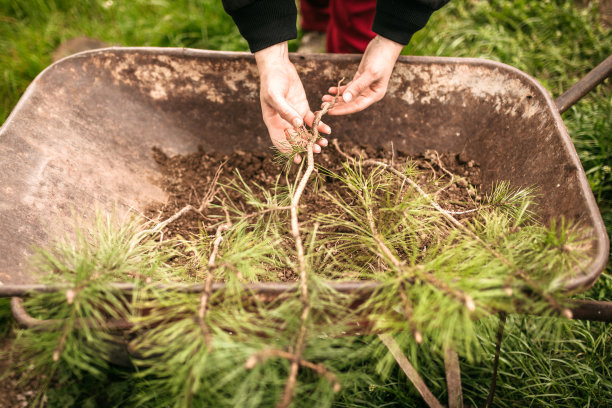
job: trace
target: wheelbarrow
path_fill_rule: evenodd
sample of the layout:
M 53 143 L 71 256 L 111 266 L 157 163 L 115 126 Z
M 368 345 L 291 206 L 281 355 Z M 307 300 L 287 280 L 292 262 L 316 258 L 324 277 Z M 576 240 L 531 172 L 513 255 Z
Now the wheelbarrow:
M 75 213 L 91 219 L 95 208 L 128 212 L 165 200 L 165 194 L 155 182 L 160 176 L 150 148 L 157 146 L 170 154 L 187 154 L 201 148 L 226 154 L 235 150 L 268 151 L 271 144 L 261 117 L 258 94 L 259 81 L 254 59 L 251 54 L 167 48 L 112 48 L 76 54 L 51 65 L 34 80 L 0 130 L 0 225 L 4 233 L 0 245 L 0 297 L 14 297 L 13 311 L 18 322 L 30 327 L 45 323 L 29 317 L 17 297 L 63 289 L 39 284 L 27 267 L 30 251 L 71 230 Z M 573 293 L 585 290 L 598 278 L 608 262 L 609 243 L 605 227 L 583 169 L 560 115 L 612 71 L 611 56 L 555 102 L 537 80 L 506 64 L 479 59 L 419 57 L 399 57 L 385 98 L 362 112 L 346 117 L 327 118 L 333 128 L 342 130 L 340 138 L 357 140 L 378 147 L 393 146 L 415 155 L 429 149 L 464 153 L 479 160 L 483 187 L 505 180 L 515 187 L 537 186 L 539 194 L 539 215 L 544 223 L 562 217 L 590 228 L 591 259 L 583 273 L 566 281 L 565 288 Z M 338 78 L 352 76 L 359 62 L 359 55 L 301 55 L 291 55 L 310 99 L 314 104 Z M 612 321 L 612 302 L 574 301 L 573 318 Z M 333 283 L 338 291 L 356 293 L 365 298 L 377 287 L 371 282 Z M 253 291 L 272 296 L 298 289 L 291 283 L 267 283 L 250 286 Z M 181 291 L 202 292 L 202 285 L 178 286 Z M 116 284 L 118 290 L 132 291 L 132 284 Z M 224 290 L 219 283 L 213 290 Z

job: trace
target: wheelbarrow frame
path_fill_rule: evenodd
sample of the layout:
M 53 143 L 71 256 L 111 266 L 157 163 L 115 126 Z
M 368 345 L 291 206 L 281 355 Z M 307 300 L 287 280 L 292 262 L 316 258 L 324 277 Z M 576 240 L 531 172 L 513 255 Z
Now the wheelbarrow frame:
M 25 270 L 25 260 L 32 245 L 44 245 L 54 231 L 49 219 L 40 222 L 40 204 L 58 206 L 59 220 L 66 220 L 70 203 L 77 195 L 76 206 L 93 200 L 108 209 L 118 201 L 121 191 L 111 191 L 107 197 L 96 197 L 94 188 L 109 189 L 108 182 L 130 174 L 135 180 L 119 188 L 136 198 L 118 203 L 122 209 L 140 208 L 154 200 L 163 200 L 163 194 L 150 182 L 156 171 L 150 157 L 141 157 L 155 144 L 180 153 L 193 151 L 199 141 L 209 148 L 232 149 L 236 143 L 230 132 L 245 140 L 240 149 L 261 149 L 269 143 L 261 122 L 257 95 L 258 79 L 251 54 L 180 49 L 138 48 L 112 48 L 81 53 L 64 59 L 50 66 L 35 79 L 0 130 L 0 158 L 15 154 L 22 162 L 0 164 L 0 184 L 10 193 L 0 200 L 0 222 L 12 227 L 24 223 L 25 237 L 18 237 L 19 228 L 12 228 L 7 241 L 14 238 L 18 243 L 2 244 L 4 253 L 0 262 L 0 297 L 23 297 L 38 292 L 59 291 L 67 288 L 35 284 Z M 364 121 L 380 132 L 393 133 L 387 140 L 415 153 L 430 146 L 425 130 L 436 131 L 429 121 L 442 125 L 450 110 L 443 108 L 451 102 L 459 112 L 450 111 L 451 126 L 440 128 L 450 149 L 470 149 L 455 117 L 464 114 L 476 115 L 469 104 L 482 104 L 478 109 L 499 111 L 510 119 L 490 129 L 491 137 L 479 136 L 481 142 L 495 149 L 492 139 L 508 134 L 503 126 L 525 132 L 532 128 L 537 137 L 525 154 L 535 161 L 551 156 L 543 175 L 531 176 L 526 169 L 523 185 L 532 185 L 536 179 L 565 180 L 567 191 L 547 191 L 566 208 L 563 215 L 591 226 L 593 242 L 593 258 L 582 275 L 567 280 L 564 288 L 569 292 L 583 291 L 593 284 L 608 262 L 609 242 L 603 222 L 579 159 L 559 114 L 611 73 L 612 61 L 610 57 L 555 102 L 537 81 L 515 68 L 493 61 L 465 58 L 400 57 L 390 84 L 388 96 L 360 116 L 333 119 L 335 128 L 352 135 L 358 135 Z M 88 178 L 82 188 L 71 185 L 58 191 L 44 183 L 59 183 L 57 173 L 45 178 L 43 165 L 36 180 L 27 182 L 30 192 L 19 185 L 25 180 L 14 177 L 23 168 L 29 177 L 48 152 L 57 161 L 58 150 L 50 143 L 33 152 L 44 139 L 46 130 L 56 135 L 63 130 L 87 132 L 101 130 L 88 124 L 94 120 L 103 121 L 107 131 L 122 133 L 137 131 L 134 126 L 123 127 L 122 120 L 146 104 L 146 113 L 155 116 L 152 127 L 167 125 L 166 114 L 188 125 L 167 127 L 177 132 L 184 146 L 170 145 L 155 135 L 139 139 L 134 146 L 126 144 L 124 157 L 136 157 L 134 167 L 93 183 Z M 359 62 L 358 55 L 305 55 L 293 54 L 292 58 L 305 84 L 310 99 L 317 98 L 340 76 L 350 76 Z M 574 311 L 575 318 L 612 321 L 612 308 L 603 302 L 576 301 Z M 116 118 L 103 117 L 106 111 L 92 112 L 91 106 L 102 106 L 118 94 L 130 100 L 124 114 Z M 521 149 L 508 149 L 508 162 L 489 181 L 505 173 L 521 176 L 522 166 L 534 168 L 533 163 L 522 162 Z M 341 292 L 354 293 L 365 300 L 378 286 L 371 282 L 338 282 L 330 285 Z M 289 282 L 247 285 L 252 292 L 274 296 L 297 288 Z M 207 108 L 211 120 L 219 121 L 225 115 L 234 115 L 235 123 L 211 125 L 200 117 Z M 428 122 L 408 138 L 398 132 L 420 121 Z M 554 218 L 554 204 L 544 204 L 542 217 L 544 221 Z M 177 285 L 173 289 L 190 292 L 201 292 L 201 285 Z M 381 145 L 377 134 L 364 134 L 362 141 Z M 15 301 L 14 313 L 19 322 L 25 322 L 24 312 Z M 135 286 L 118 282 L 117 290 L 131 291 Z M 211 138 L 221 130 L 226 140 L 220 142 Z M 491 160 L 497 160 L 504 155 L 503 145 Z M 199 131 L 209 133 L 199 140 L 193 135 Z M 70 146 L 56 142 L 70 156 Z M 71 171 L 80 170 L 70 163 L 65 166 Z M 92 140 L 98 149 L 105 144 Z M 561 157 L 566 163 L 554 163 Z M 224 290 L 220 283 L 214 290 Z M 83 212 L 91 214 L 91 206 Z M 538 133 L 549 132 L 543 138 Z M 218 108 L 227 103 L 226 110 Z M 106 108 L 111 114 L 118 111 Z

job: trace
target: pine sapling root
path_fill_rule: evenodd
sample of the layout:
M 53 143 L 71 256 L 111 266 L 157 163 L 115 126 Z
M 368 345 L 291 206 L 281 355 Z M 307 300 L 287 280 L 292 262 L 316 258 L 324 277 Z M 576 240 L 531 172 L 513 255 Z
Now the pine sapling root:
M 301 327 L 293 350 L 294 356 L 292 362 L 288 379 L 286 383 L 282 398 L 278 404 L 278 408 L 285 408 L 289 406 L 292 400 L 297 380 L 297 374 L 299 367 L 299 362 L 304 349 L 307 326 L 307 322 L 310 312 L 310 303 L 308 289 L 307 262 L 305 258 L 303 244 L 300 232 L 298 217 L 298 208 L 300 200 L 310 177 L 314 169 L 314 156 L 313 149 L 314 145 L 319 138 L 319 133 L 318 129 L 322 116 L 326 114 L 336 104 L 339 93 L 337 93 L 332 102 L 324 104 L 322 110 L 316 112 L 312 127 L 312 135 L 308 136 L 308 131 L 302 127 L 302 136 L 306 136 L 308 141 L 306 148 L 307 158 L 307 167 L 293 195 L 291 205 L 291 233 L 295 240 L 298 260 L 298 269 L 300 280 L 300 289 L 303 308 L 301 316 Z M 338 87 L 339 88 L 343 80 L 339 80 Z
M 141 231 L 134 236 L 130 249 L 131 252 L 145 237 L 159 233 L 163 233 L 163 229 L 168 225 L 174 222 L 190 211 L 195 211 L 203 217 L 203 213 L 213 200 L 219 190 L 217 184 L 224 166 L 227 162 L 227 160 L 219 165 L 211 182 L 198 208 L 191 205 L 186 205 L 177 212 L 165 220 L 160 222 L 149 229 Z
M 223 240 L 222 233 L 231 227 L 231 222 L 228 222 L 219 226 L 216 231 L 215 238 L 213 242 L 213 247 L 208 262 L 208 272 L 205 283 L 205 288 L 201 297 L 199 310 L 198 311 L 198 318 L 209 352 L 211 352 L 213 348 L 212 343 L 212 337 L 210 331 L 210 329 L 206 323 L 206 316 L 208 308 L 208 304 L 212 291 L 212 285 L 214 278 L 214 271 L 216 267 L 216 258 L 218 254 L 220 244 Z
M 222 174 L 223 168 L 227 162 L 227 159 L 221 163 L 217 169 L 209 186 L 202 200 L 200 205 L 196 211 L 202 215 L 202 214 L 212 202 L 218 191 L 218 187 L 217 185 L 220 175 Z
M 286 408 L 291 404 L 296 387 L 298 370 L 300 365 L 306 366 L 302 357 L 307 329 L 307 324 L 310 314 L 310 305 L 308 285 L 308 270 L 298 217 L 299 204 L 310 177 L 314 170 L 314 158 L 313 147 L 320 137 L 318 129 L 322 116 L 326 114 L 337 103 L 338 93 L 331 102 L 323 104 L 322 110 L 316 112 L 310 132 L 303 126 L 297 129 L 299 136 L 307 142 L 306 147 L 307 165 L 303 175 L 298 174 L 299 182 L 293 194 L 290 207 L 290 228 L 291 234 L 294 239 L 297 255 L 297 270 L 300 282 L 300 296 L 302 303 L 302 311 L 300 317 L 301 325 L 291 353 L 276 351 L 272 355 L 287 358 L 291 360 L 290 372 L 281 399 L 277 405 L 278 408 Z M 253 367 L 259 360 L 253 357 L 247 361 L 247 367 Z M 321 367 L 314 371 L 321 372 L 324 367 L 317 365 L 312 366 Z M 339 384 L 334 383 L 334 391 L 339 390 Z M 337 84 L 340 88 L 343 79 Z

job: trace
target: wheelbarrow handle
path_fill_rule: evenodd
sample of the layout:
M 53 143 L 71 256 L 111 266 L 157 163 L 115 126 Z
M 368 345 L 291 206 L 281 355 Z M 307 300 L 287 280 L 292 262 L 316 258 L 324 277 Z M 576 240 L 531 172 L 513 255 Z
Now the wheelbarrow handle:
M 612 74 L 612 55 L 611 55 L 603 61 L 558 98 L 555 99 L 555 103 L 560 114 L 563 113 L 589 92 L 595 87 L 602 82 Z

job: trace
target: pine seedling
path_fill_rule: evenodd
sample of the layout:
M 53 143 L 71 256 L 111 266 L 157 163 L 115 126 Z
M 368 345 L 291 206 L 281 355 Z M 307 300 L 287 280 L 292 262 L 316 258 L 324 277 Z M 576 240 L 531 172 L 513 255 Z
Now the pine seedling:
M 245 180 L 238 171 L 228 180 L 221 180 L 222 164 L 199 205 L 188 205 L 159 223 L 116 225 L 102 217 L 93 232 L 77 231 L 76 239 L 44 252 L 38 267 L 64 286 L 58 293 L 30 297 L 25 308 L 37 318 L 52 319 L 53 329 L 38 335 L 23 333 L 20 343 L 33 352 L 25 356 L 50 378 L 57 369 L 103 376 L 110 364 L 118 334 L 116 323 L 124 322 L 123 333 L 137 371 L 132 377 L 137 390 L 132 399 L 135 404 L 154 406 L 295 406 L 330 405 L 341 386 L 360 390 L 360 380 L 375 384 L 375 380 L 360 373 L 355 361 L 385 354 L 378 372 L 383 378 L 397 361 L 411 361 L 418 372 L 424 351 L 438 357 L 451 347 L 469 361 L 481 359 L 482 321 L 495 314 L 519 311 L 557 315 L 564 310 L 559 293 L 564 278 L 580 272 L 588 258 L 588 231 L 563 221 L 546 226 L 539 224 L 534 214 L 534 190 L 516 190 L 501 182 L 480 202 L 453 203 L 464 211 L 450 211 L 439 193 L 460 180 L 445 168 L 436 152 L 430 154 L 431 167 L 440 174 L 428 182 L 417 184 L 421 177 L 413 164 L 351 158 L 336 147 L 347 160 L 337 172 L 319 167 L 318 172 L 342 186 L 335 191 L 317 190 L 333 208 L 326 214 L 300 214 L 305 189 L 312 190 L 316 181 L 313 145 L 318 136 L 316 125 L 329 106 L 318 114 L 312 131 L 300 127 L 307 157 L 292 176 L 288 170 L 270 188 Z M 189 212 L 198 213 L 206 223 L 198 234 L 168 239 L 163 236 L 165 227 Z M 379 285 L 367 299 L 339 293 L 330 288 L 330 281 L 367 280 Z M 245 284 L 280 280 L 293 280 L 297 289 L 271 296 L 251 292 Z M 177 290 L 177 286 L 159 286 L 159 282 L 199 282 L 200 292 Z M 118 292 L 111 283 L 119 281 L 138 283 L 131 293 Z M 348 336 L 373 332 L 382 333 L 381 339 Z M 422 380 L 440 390 L 429 375 L 419 372 Z M 393 347 L 393 360 L 387 349 Z

